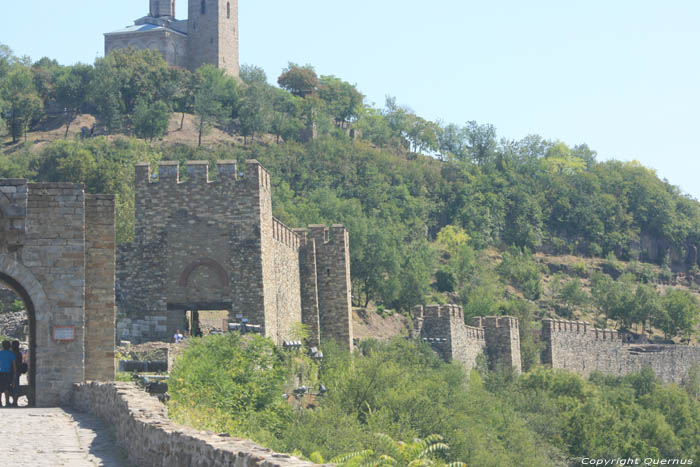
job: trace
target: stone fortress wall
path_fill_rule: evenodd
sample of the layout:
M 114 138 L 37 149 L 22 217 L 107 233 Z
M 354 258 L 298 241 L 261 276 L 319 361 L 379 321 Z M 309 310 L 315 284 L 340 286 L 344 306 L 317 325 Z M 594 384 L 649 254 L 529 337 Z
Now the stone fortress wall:
M 273 467 L 308 467 L 315 465 L 287 454 L 280 454 L 249 441 L 197 430 L 174 423 L 168 419 L 166 407 L 154 397 L 137 388 L 133 383 L 102 383 L 91 382 L 74 385 L 70 404 L 79 411 L 90 413 L 100 418 L 113 428 L 118 444 L 127 451 L 130 462 L 140 467 L 246 467 L 250 466 Z
M 272 216 L 270 174 L 256 160 L 247 161 L 241 179 L 236 161 L 218 161 L 216 180 L 210 180 L 207 161 L 189 161 L 182 179 L 178 162 L 159 162 L 157 174 L 152 174 L 150 164 L 137 164 L 135 180 L 135 230 L 133 243 L 119 246 L 117 267 L 118 303 L 122 317 L 118 326 L 118 339 L 140 342 L 152 340 L 169 340 L 175 330 L 185 328 L 185 310 L 229 310 L 231 319 L 242 315 L 250 324 L 261 325 L 263 334 L 278 343 L 291 339 L 295 323 L 303 322 L 310 325 L 314 344 L 322 338 L 334 338 L 349 348 L 352 343 L 348 233 L 343 226 L 333 226 L 330 233 L 326 226 L 312 226 L 308 229 L 290 229 Z
M 622 376 L 650 367 L 662 381 L 669 383 L 682 383 L 694 365 L 700 365 L 700 347 L 681 345 L 640 343 L 635 341 L 632 335 L 608 329 L 598 329 L 588 323 L 546 319 L 542 323 L 541 337 L 545 347 L 542 357 L 542 363 L 553 368 L 568 370 L 586 377 L 593 372 Z M 512 317 L 475 317 L 471 326 L 465 324 L 462 308 L 455 305 L 433 305 L 425 308 L 418 306 L 414 308 L 415 327 L 414 335 L 426 342 L 447 361 L 457 361 L 469 370 L 475 368 L 478 355 L 482 353 L 487 356 L 490 367 L 502 366 L 520 372 L 521 368 L 519 329 L 518 320 Z
M 700 347 L 682 345 L 664 344 L 634 343 L 631 335 L 608 329 L 599 329 L 588 323 L 547 319 L 542 321 L 542 338 L 546 346 L 543 357 L 543 363 L 553 367 L 570 371 L 586 376 L 595 371 L 612 375 L 623 375 L 639 371 L 649 366 L 661 380 L 668 383 L 682 383 L 693 365 L 700 365 Z
M 482 353 L 487 354 L 489 365 L 493 368 L 500 366 L 511 368 L 517 373 L 521 373 L 520 343 L 518 319 L 509 316 L 475 318 L 471 326 L 465 324 L 463 308 L 455 305 L 432 305 L 424 308 L 420 306 L 414 307 L 413 312 L 415 319 L 415 335 L 427 343 L 447 361 L 459 362 L 467 369 L 473 369 L 476 365 L 478 355 Z

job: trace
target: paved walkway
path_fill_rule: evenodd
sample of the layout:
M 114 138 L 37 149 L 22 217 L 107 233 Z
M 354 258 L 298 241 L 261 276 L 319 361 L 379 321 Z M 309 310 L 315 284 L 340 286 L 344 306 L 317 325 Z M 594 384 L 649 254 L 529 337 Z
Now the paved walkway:
M 63 409 L 12 408 L 0 410 L 0 464 L 4 467 L 56 467 L 61 466 L 92 467 L 96 466 L 113 467 L 132 467 L 121 449 L 117 447 L 114 439 L 108 428 L 100 419 L 86 414 L 70 412 Z

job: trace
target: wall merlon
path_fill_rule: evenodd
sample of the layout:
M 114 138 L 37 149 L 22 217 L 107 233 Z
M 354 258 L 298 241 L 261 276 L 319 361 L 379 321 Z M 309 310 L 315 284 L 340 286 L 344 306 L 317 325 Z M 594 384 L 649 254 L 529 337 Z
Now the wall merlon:
M 412 308 L 412 316 L 415 318 L 423 318 L 424 316 L 424 309 L 423 305 L 417 305 Z
M 245 172 L 246 179 L 250 181 L 255 181 L 257 178 L 257 183 L 261 188 L 270 189 L 270 175 L 268 171 L 262 165 L 259 161 L 252 159 L 254 160 L 245 160 L 246 167 Z
M 149 183 L 151 178 L 151 168 L 150 163 L 144 162 L 135 164 L 135 181 L 137 185 L 145 183 Z

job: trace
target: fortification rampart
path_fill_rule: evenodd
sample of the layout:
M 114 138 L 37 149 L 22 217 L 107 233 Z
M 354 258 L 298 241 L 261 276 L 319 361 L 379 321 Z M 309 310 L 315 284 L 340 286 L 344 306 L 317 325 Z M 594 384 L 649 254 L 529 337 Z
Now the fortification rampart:
M 478 354 L 485 353 L 488 357 L 490 367 L 505 366 L 517 372 L 521 371 L 519 328 L 517 319 L 512 317 L 496 317 L 474 318 L 472 326 L 466 325 L 462 307 L 454 305 L 433 305 L 425 307 L 419 305 L 413 309 L 415 319 L 416 333 L 421 339 L 428 343 L 447 361 L 455 361 L 461 363 L 467 370 L 475 367 Z
M 229 466 L 302 467 L 315 465 L 289 455 L 276 453 L 247 440 L 221 436 L 176 424 L 168 419 L 166 407 L 155 398 L 138 389 L 131 383 L 93 383 L 74 385 L 71 400 L 73 407 L 80 411 L 90 413 L 102 419 L 113 428 L 118 444 L 125 449 L 131 462 L 135 465 L 146 467 L 192 467 L 196 466 L 219 467 Z
M 632 335 L 608 329 L 599 329 L 588 323 L 547 319 L 542 321 L 542 338 L 546 345 L 542 360 L 553 367 L 568 370 L 586 376 L 595 371 L 612 375 L 623 375 L 639 371 L 646 367 L 650 368 L 665 382 L 682 383 L 693 364 L 700 364 L 700 347 L 666 344 L 643 344 L 635 343 Z

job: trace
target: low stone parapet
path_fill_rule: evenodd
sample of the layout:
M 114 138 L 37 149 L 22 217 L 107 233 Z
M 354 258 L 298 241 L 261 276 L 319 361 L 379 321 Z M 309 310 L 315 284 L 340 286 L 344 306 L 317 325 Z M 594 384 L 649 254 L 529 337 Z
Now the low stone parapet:
M 144 467 L 203 467 L 232 466 L 239 467 L 256 466 L 273 467 L 310 466 L 315 464 L 284 454 L 279 454 L 247 440 L 218 435 L 193 429 L 168 420 L 166 407 L 155 398 L 148 395 L 131 383 L 105 383 L 90 382 L 74 385 L 70 402 L 75 409 L 98 416 L 114 429 L 117 442 L 128 452 L 129 460 L 135 464 Z

